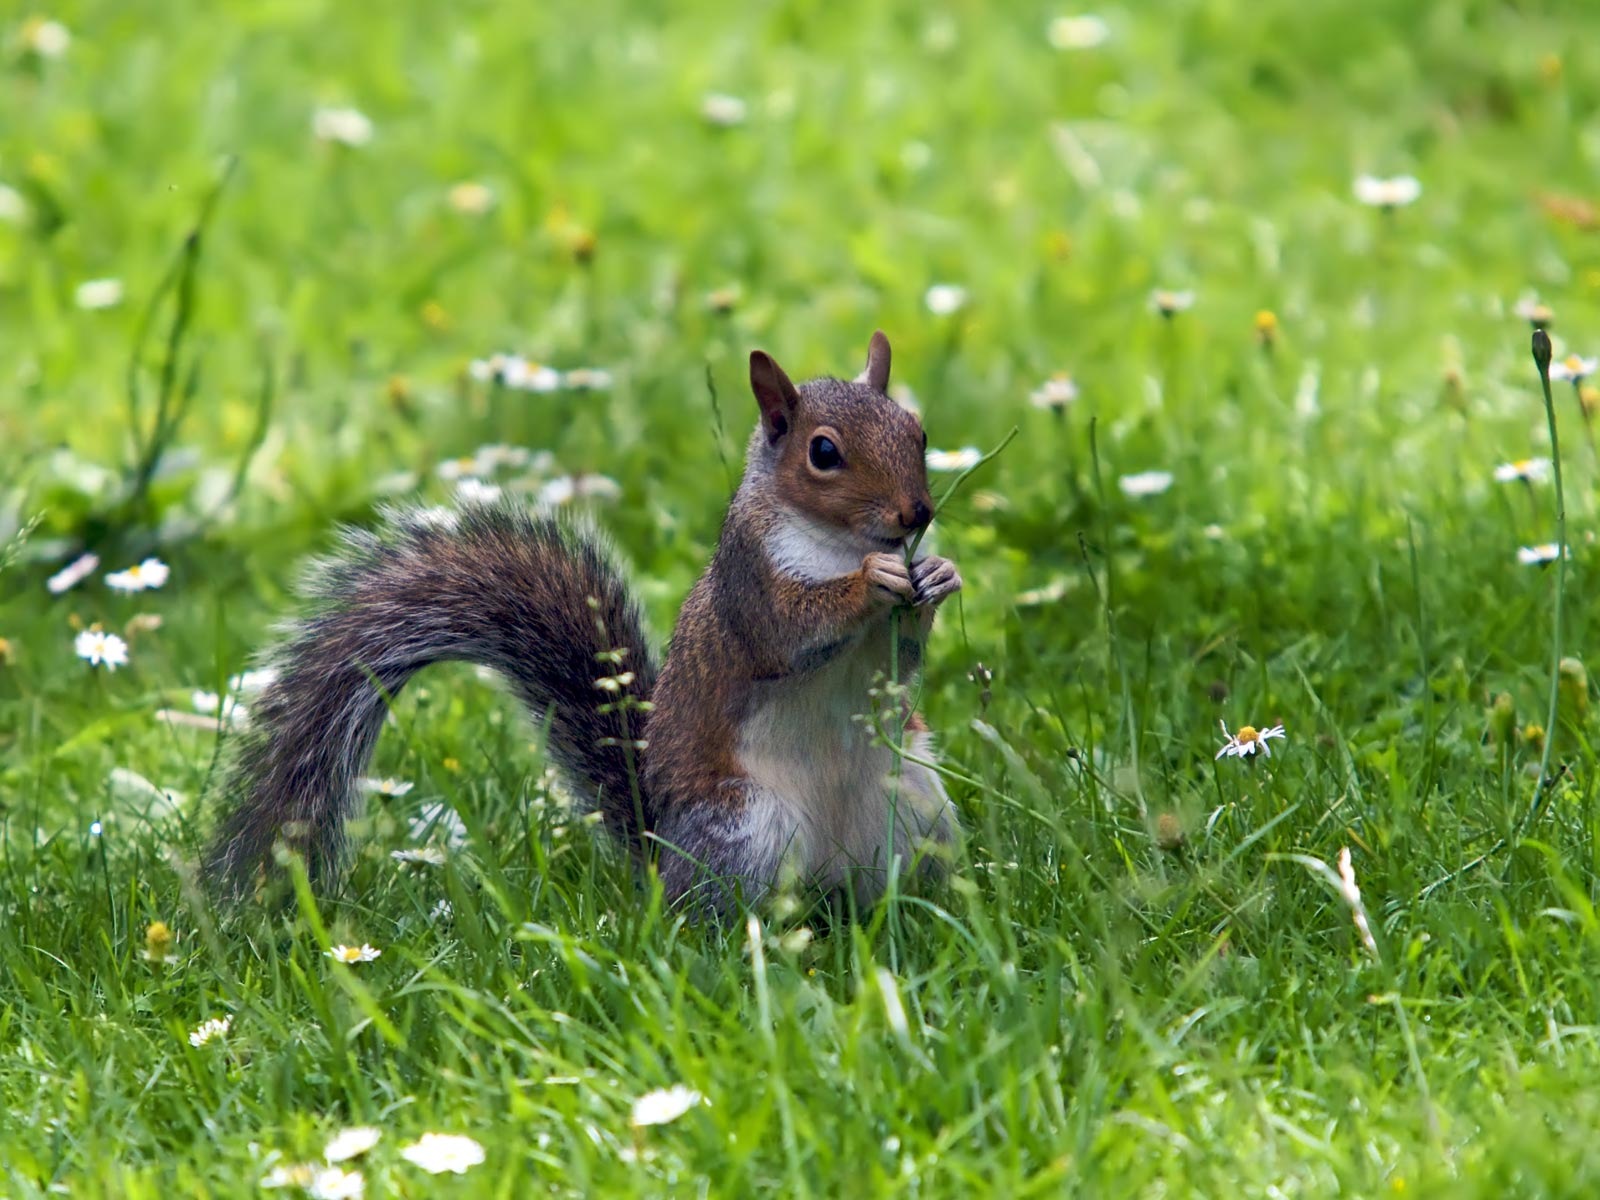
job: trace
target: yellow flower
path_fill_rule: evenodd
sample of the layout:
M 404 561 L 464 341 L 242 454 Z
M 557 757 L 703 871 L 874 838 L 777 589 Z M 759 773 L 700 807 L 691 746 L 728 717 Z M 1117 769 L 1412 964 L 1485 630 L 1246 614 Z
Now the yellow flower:
M 1263 347 L 1270 348 L 1275 344 L 1279 330 L 1279 322 L 1275 313 L 1271 310 L 1263 309 L 1257 312 L 1254 318 L 1254 330 L 1256 338 Z

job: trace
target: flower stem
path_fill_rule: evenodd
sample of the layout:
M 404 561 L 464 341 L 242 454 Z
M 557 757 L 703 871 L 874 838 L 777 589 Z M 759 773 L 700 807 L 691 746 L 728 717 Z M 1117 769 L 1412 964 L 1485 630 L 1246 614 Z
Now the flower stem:
M 1555 409 L 1550 386 L 1549 369 L 1552 353 L 1550 340 L 1543 329 L 1535 329 L 1532 339 L 1533 356 L 1539 373 L 1548 424 L 1556 501 L 1556 588 L 1553 609 L 1552 653 L 1546 733 L 1534 793 L 1527 812 L 1517 826 L 1512 842 L 1513 847 L 1528 830 L 1541 811 L 1549 790 L 1549 767 L 1556 736 L 1562 642 L 1563 603 L 1567 553 L 1563 483 Z

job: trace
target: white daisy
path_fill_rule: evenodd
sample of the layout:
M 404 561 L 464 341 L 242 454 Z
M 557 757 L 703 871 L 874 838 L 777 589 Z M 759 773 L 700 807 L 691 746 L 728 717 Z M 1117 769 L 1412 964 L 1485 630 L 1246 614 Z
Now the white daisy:
M 1034 606 L 1054 603 L 1066 595 L 1070 586 L 1068 579 L 1064 577 L 1059 577 L 1042 586 L 1019 593 L 1013 599 L 1018 606 Z
M 414 783 L 386 777 L 381 779 L 371 778 L 364 778 L 361 782 L 363 789 L 368 792 L 388 796 L 400 797 L 409 793 L 414 788 Z
M 1600 368 L 1600 358 L 1585 358 L 1574 353 L 1551 363 L 1549 369 L 1549 378 L 1553 381 L 1563 381 L 1580 382 Z
M 1170 488 L 1174 480 L 1173 473 L 1157 470 L 1153 470 L 1123 476 L 1118 480 L 1121 491 L 1130 498 L 1139 498 L 1162 494 Z
M 731 312 L 736 306 L 741 298 L 742 290 L 738 284 L 732 284 L 708 291 L 705 297 L 705 304 L 714 312 L 724 314 Z
M 71 43 L 71 35 L 66 26 L 55 20 L 35 17 L 24 23 L 21 32 L 21 43 L 26 50 L 41 58 L 58 59 L 65 55 Z
M 75 638 L 74 646 L 77 656 L 86 660 L 92 666 L 104 665 L 109 672 L 129 662 L 127 644 L 119 636 L 95 629 L 81 631 Z
M 741 124 L 746 120 L 748 107 L 744 99 L 723 93 L 709 93 L 702 100 L 700 111 L 702 118 L 712 125 L 723 127 L 733 127 Z
M 1542 328 L 1550 324 L 1555 319 L 1551 307 L 1534 297 L 1524 297 L 1514 305 L 1512 313 L 1537 328 Z
M 1494 471 L 1494 479 L 1499 482 L 1523 481 L 1528 483 L 1543 482 L 1550 477 L 1553 463 L 1547 458 L 1530 458 L 1497 465 Z
M 1039 387 L 1030 393 L 1030 401 L 1036 408 L 1059 411 L 1078 398 L 1079 392 L 1077 385 L 1070 374 L 1063 372 L 1052 376 Z
M 954 314 L 966 304 L 968 295 L 967 290 L 958 284 L 938 283 L 929 287 L 925 294 L 924 301 L 928 310 L 935 315 L 942 316 Z
M 248 710 L 234 695 L 220 696 L 214 692 L 196 689 L 191 694 L 191 703 L 196 712 L 214 715 L 229 723 L 243 724 L 249 720 Z
M 485 1154 L 481 1145 L 472 1138 L 462 1135 L 425 1133 L 418 1141 L 403 1148 L 400 1153 L 403 1158 L 426 1171 L 435 1174 L 447 1172 L 462 1174 L 485 1160 Z
M 1230 734 L 1224 721 L 1221 728 L 1227 741 L 1216 754 L 1217 759 L 1224 757 L 1246 757 L 1254 755 L 1259 751 L 1271 758 L 1269 739 L 1286 737 L 1284 727 L 1280 724 L 1263 730 L 1249 725 L 1242 726 L 1236 734 Z
M 354 1127 L 341 1130 L 328 1143 L 324 1152 L 324 1159 L 330 1163 L 344 1162 L 368 1152 L 381 1140 L 382 1131 L 374 1127 Z
M 201 1048 L 216 1039 L 226 1036 L 231 1028 L 231 1014 L 223 1017 L 210 1019 L 204 1022 L 187 1036 L 192 1047 Z
M 1543 566 L 1556 561 L 1561 555 L 1560 549 L 1556 543 L 1546 543 L 1533 546 L 1520 547 L 1517 552 L 1518 561 L 1524 565 L 1534 565 Z M 1565 557 L 1570 558 L 1570 549 Z
M 382 951 L 364 942 L 361 946 L 335 945 L 325 952 L 325 956 L 342 963 L 351 964 L 370 962 L 381 956 Z
M 928 470 L 939 472 L 953 472 L 966 470 L 976 465 L 983 457 L 982 451 L 975 447 L 968 446 L 959 449 L 947 451 L 930 449 L 926 453 L 926 465 Z
M 636 1128 L 665 1124 L 676 1120 L 704 1101 L 701 1093 L 680 1084 L 664 1089 L 654 1090 L 639 1097 L 632 1106 L 629 1125 Z
M 467 829 L 458 812 L 441 802 L 434 802 L 423 807 L 415 818 L 411 820 L 409 829 L 411 841 L 423 842 L 433 833 L 441 834 L 447 848 L 457 849 L 465 845 L 468 838 Z
M 8 185 L 0 184 L 0 220 L 11 221 L 20 221 L 27 215 L 27 204 L 21 192 Z
M 110 278 L 85 281 L 75 289 L 74 297 L 77 307 L 86 310 L 100 310 L 113 307 L 121 303 L 124 295 L 124 288 L 121 280 Z
M 500 499 L 503 490 L 497 485 L 488 483 L 476 478 L 463 478 L 456 484 L 456 498 L 460 504 L 491 504 Z
M 497 377 L 505 386 L 513 389 L 541 393 L 549 393 L 559 390 L 562 385 L 562 374 L 552 367 L 525 359 L 519 356 L 507 356 L 502 361 Z
M 490 475 L 500 468 L 519 469 L 530 465 L 533 455 L 527 448 L 505 444 L 487 444 L 477 448 L 472 460 L 455 460 L 459 461 L 475 461 L 481 469 L 468 474 Z
M 46 581 L 47 590 L 52 594 L 59 595 L 73 588 L 96 569 L 101 561 L 97 555 L 87 553 L 80 556 Z
M 122 571 L 106 575 L 105 583 L 114 590 L 127 593 L 160 588 L 169 579 L 170 569 L 158 559 L 151 557 Z
M 318 1164 L 310 1163 L 278 1164 L 260 1180 L 259 1186 L 264 1189 L 294 1188 L 304 1191 L 311 1187 L 317 1175 L 322 1169 Z
M 1110 38 L 1110 28 L 1103 18 L 1095 15 L 1078 15 L 1053 18 L 1047 29 L 1047 38 L 1050 45 L 1057 50 L 1090 49 L 1104 44 Z
M 391 859 L 406 865 L 442 866 L 446 861 L 446 852 L 438 847 L 423 847 L 415 849 L 404 849 L 391 851 Z
M 1186 311 L 1195 303 L 1196 295 L 1193 290 L 1179 290 L 1157 289 L 1152 292 L 1151 301 L 1154 308 L 1163 316 L 1169 317 L 1179 312 Z
M 442 461 L 435 467 L 435 472 L 441 480 L 452 483 L 468 477 L 473 477 L 489 473 L 485 468 L 486 464 L 477 455 L 456 458 Z
M 1422 190 L 1421 184 L 1415 177 L 1407 175 L 1385 178 L 1362 174 L 1355 179 L 1353 187 L 1355 197 L 1361 204 L 1388 209 L 1393 209 L 1411 204 L 1419 198 Z
M 463 181 L 452 186 L 448 193 L 448 201 L 451 208 L 457 212 L 465 215 L 476 216 L 485 214 L 492 208 L 495 202 L 494 192 L 487 185 L 474 181 Z
M 352 107 L 318 107 L 312 115 L 313 136 L 322 141 L 342 144 L 351 147 L 361 147 L 371 143 L 375 130 L 372 121 L 363 113 Z
M 577 390 L 604 390 L 612 385 L 612 374 L 603 368 L 576 368 L 565 372 L 564 381 L 566 388 Z
M 260 691 L 277 680 L 278 670 L 269 667 L 246 670 L 230 677 L 228 685 L 230 692 L 242 694 L 251 694 Z
M 305 1190 L 310 1200 L 361 1200 L 364 1195 L 364 1178 L 359 1171 L 347 1171 L 334 1165 L 317 1171 Z

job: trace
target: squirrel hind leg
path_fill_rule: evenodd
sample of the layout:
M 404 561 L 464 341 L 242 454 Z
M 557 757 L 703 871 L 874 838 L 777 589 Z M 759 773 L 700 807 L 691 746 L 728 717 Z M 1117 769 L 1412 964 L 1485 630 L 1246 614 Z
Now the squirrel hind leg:
M 779 882 L 798 832 L 761 818 L 755 784 L 736 778 L 721 785 L 726 796 L 670 806 L 659 817 L 651 837 L 657 844 L 657 869 L 669 902 L 720 919 L 761 902 Z

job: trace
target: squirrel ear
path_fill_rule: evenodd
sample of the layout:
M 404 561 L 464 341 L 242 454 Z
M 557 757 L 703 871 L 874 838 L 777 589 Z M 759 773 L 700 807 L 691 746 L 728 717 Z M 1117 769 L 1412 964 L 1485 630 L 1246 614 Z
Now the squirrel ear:
M 888 340 L 882 331 L 875 331 L 870 341 L 866 366 L 854 382 L 865 383 L 880 393 L 887 393 L 890 373 L 891 352 Z
M 757 350 L 750 354 L 750 381 L 752 390 L 761 410 L 762 423 L 769 443 L 774 443 L 788 431 L 795 415 L 799 401 L 798 392 L 784 371 L 772 357 L 763 351 Z

